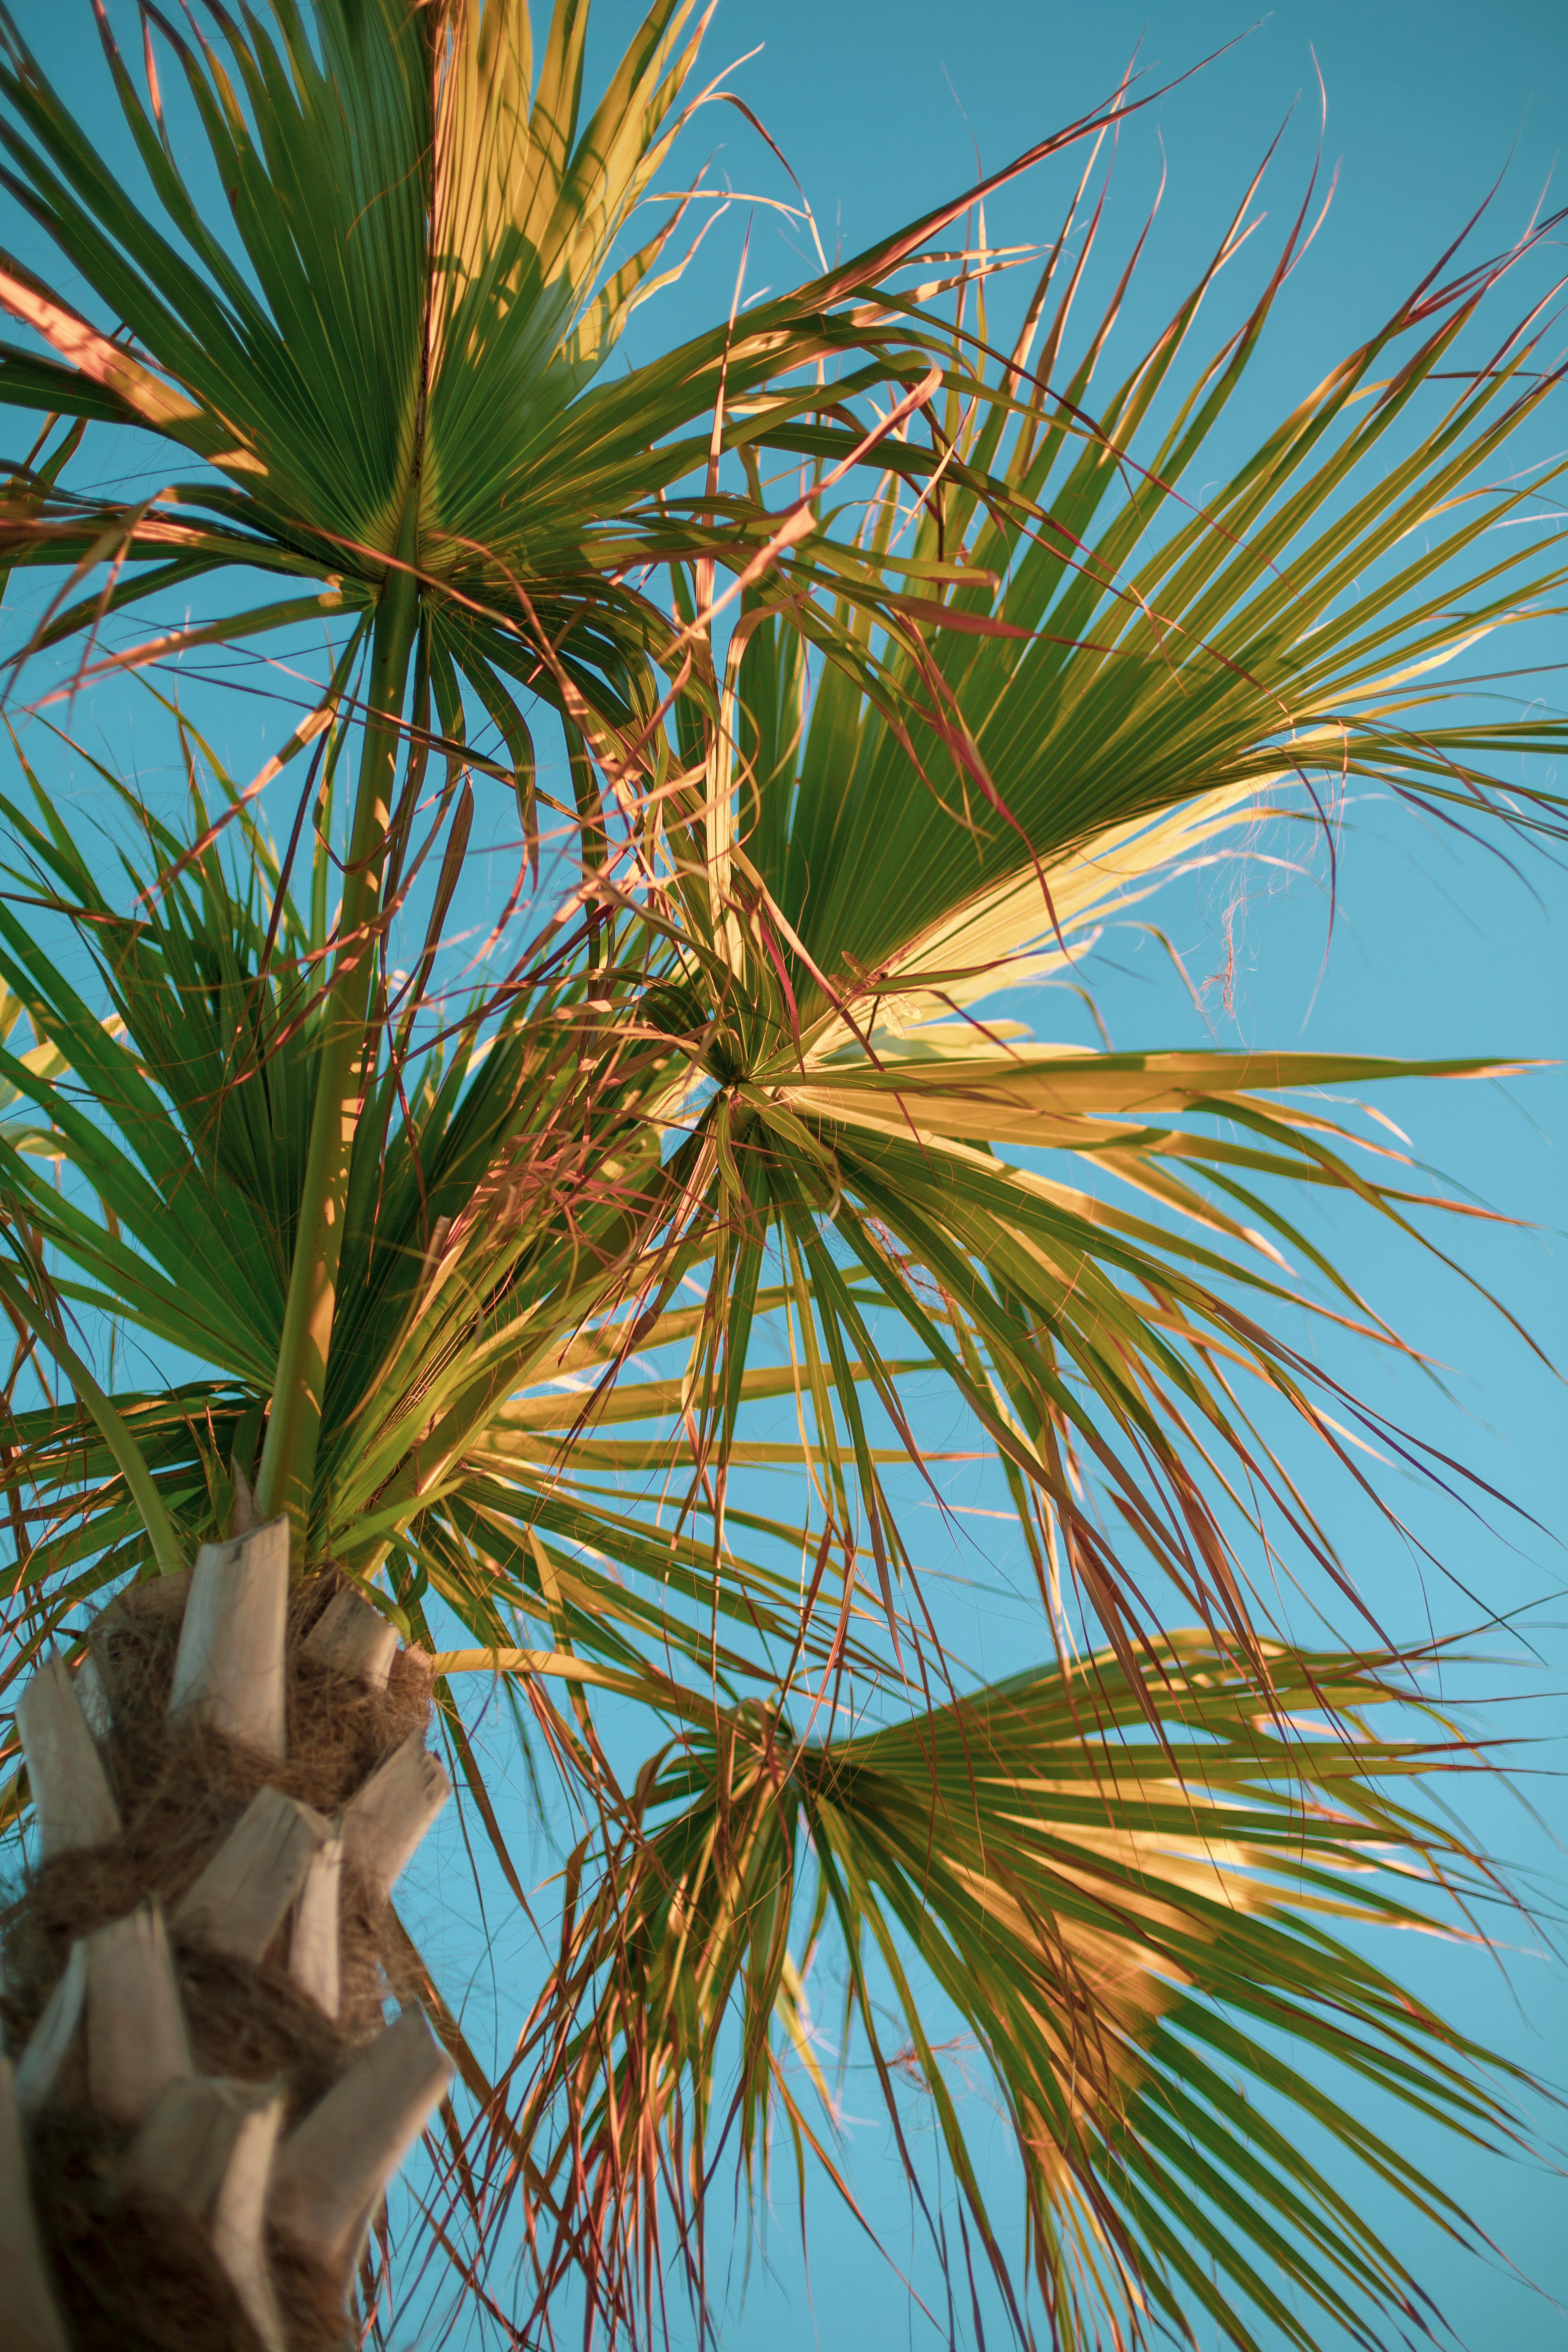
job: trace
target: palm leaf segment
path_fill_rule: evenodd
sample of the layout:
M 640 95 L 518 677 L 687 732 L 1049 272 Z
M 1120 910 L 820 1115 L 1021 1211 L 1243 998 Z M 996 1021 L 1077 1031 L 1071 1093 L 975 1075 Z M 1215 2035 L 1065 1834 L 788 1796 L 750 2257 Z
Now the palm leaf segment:
M 1261 1319 L 1295 1294 L 1280 1244 L 1336 1283 L 1281 1208 L 1281 1183 L 1342 1188 L 1406 1225 L 1406 1191 L 1365 1172 L 1346 1122 L 1298 1090 L 1373 1081 L 1397 1066 L 1326 1057 L 1082 1054 L 1001 1034 L 964 1013 L 1004 976 L 1066 974 L 1078 944 L 1169 865 L 1223 846 L 1272 779 L 1353 769 L 1475 801 L 1503 748 L 1550 748 L 1556 731 L 1414 728 L 1407 673 L 1514 612 L 1557 578 L 1526 552 L 1422 603 L 1423 554 L 1349 608 L 1338 590 L 1443 511 L 1450 566 L 1477 544 L 1454 493 L 1534 400 L 1496 369 L 1452 404 L 1421 466 L 1381 462 L 1393 431 L 1485 290 L 1464 281 L 1408 309 L 1235 478 L 1228 503 L 1162 538 L 1149 519 L 1202 445 L 1188 425 L 1119 507 L 1084 369 L 1025 399 L 1018 357 L 966 449 L 1013 504 L 937 486 L 910 524 L 955 572 L 902 683 L 913 729 L 840 670 L 818 679 L 760 603 L 712 657 L 720 700 L 678 709 L 668 785 L 627 821 L 625 886 L 601 869 L 592 923 L 554 922 L 437 1056 L 374 1000 L 381 1051 L 347 1171 L 341 1287 L 310 1495 L 313 1537 L 429 1641 L 437 1601 L 475 1644 L 439 1662 L 510 1675 L 552 1755 L 609 1827 L 577 1860 L 569 1937 L 527 2049 L 523 2181 L 568 2248 L 586 2242 L 550 2145 L 596 2152 L 577 2180 L 599 2249 L 652 2243 L 660 2214 L 640 2164 L 663 2143 L 686 2179 L 693 2117 L 710 2112 L 721 2017 L 745 2019 L 749 2144 L 772 2097 L 805 2130 L 781 2052 L 813 2054 L 799 1996 L 802 1921 L 833 1920 L 850 1960 L 850 2010 L 870 2032 L 887 1970 L 910 2022 L 910 2053 L 879 2054 L 889 2096 L 903 2066 L 927 2084 L 966 2195 L 980 2207 L 918 1970 L 983 2038 L 1025 2147 L 1034 2254 L 1058 2336 L 1088 2343 L 1107 2308 L 1127 2336 L 1189 2294 L 1246 2344 L 1245 2300 L 1301 2332 L 1268 2282 L 1284 2273 L 1328 2312 L 1409 2306 L 1398 2263 L 1249 2108 L 1263 2189 L 1237 2188 L 1236 2066 L 1298 2101 L 1419 2199 L 1436 2196 L 1271 2047 L 1284 2026 L 1465 2131 L 1502 2127 L 1468 2059 L 1310 1920 L 1372 1834 L 1442 1872 L 1443 1841 L 1374 1794 L 1364 1773 L 1418 1768 L 1415 1751 L 1346 1735 L 1297 1753 L 1282 1718 L 1323 1705 L 1337 1727 L 1389 1689 L 1379 1667 L 1279 1654 L 1252 1622 L 1241 1529 L 1257 1493 L 1331 1571 L 1328 1543 L 1245 1408 L 1249 1381 L 1336 1447 L 1337 1399 Z M 49 1118 L 71 1178 L 61 1191 L 1 1137 L 23 1283 L 56 1328 L 91 1307 L 204 1367 L 184 1388 L 115 1393 L 94 1429 L 73 1405 L 20 1417 L 7 1484 L 25 1498 L 37 1643 L 89 1591 L 148 1562 L 148 1535 L 110 1434 L 130 1430 L 181 1542 L 227 1528 L 236 1475 L 253 1466 L 289 1303 L 327 1021 L 307 978 L 329 944 L 327 840 L 306 910 L 242 811 L 254 882 L 237 888 L 216 855 L 152 829 L 123 912 L 43 796 L 10 815 L 35 890 L 82 918 L 115 1018 L 106 1027 L 18 915 L 0 913 L 0 972 L 71 1083 L 7 1054 L 0 1076 Z M 918 1656 L 942 1673 L 885 1472 L 918 1454 L 901 1381 L 939 1369 L 1005 1463 L 1048 1603 L 1076 1576 L 1113 1648 L 1092 1661 L 815 1748 L 832 1706 L 907 1708 Z M 640 1699 L 679 1732 L 626 1800 L 611 1794 L 585 1691 Z M 807 1525 L 752 1507 L 742 1473 L 793 1461 L 812 1485 Z M 1195 1644 L 1172 1646 L 1139 1582 L 1151 1562 L 1211 1624 Z M 1120 448 L 1196 311 L 1109 404 Z M 750 1439 L 747 1409 L 780 1396 L 799 1407 L 799 1442 Z M 864 555 L 896 554 L 900 519 L 889 483 Z M 1315 1774 L 1337 1818 L 1271 1793 Z M 447 1706 L 458 1762 L 493 1825 L 455 1706 Z M 1410 329 L 1394 388 L 1354 400 Z M 1330 514 L 1356 455 L 1378 478 Z M 1204 383 L 1233 385 L 1248 338 Z

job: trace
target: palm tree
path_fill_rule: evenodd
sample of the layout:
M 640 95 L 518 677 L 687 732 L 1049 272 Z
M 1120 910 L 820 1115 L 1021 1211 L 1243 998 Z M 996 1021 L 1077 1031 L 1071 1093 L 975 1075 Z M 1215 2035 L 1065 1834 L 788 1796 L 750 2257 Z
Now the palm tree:
M 1506 757 L 1561 748 L 1562 729 L 1447 712 L 1424 680 L 1479 631 L 1539 607 L 1563 582 L 1479 473 L 1552 391 L 1526 328 L 1472 369 L 1466 340 L 1505 264 L 1433 277 L 1242 465 L 1192 499 L 1295 248 L 1239 332 L 1177 384 L 1203 301 L 1242 226 L 1119 389 L 1099 391 L 1110 318 L 1075 341 L 1086 175 L 1016 343 L 993 352 L 976 284 L 994 257 L 931 258 L 961 201 L 799 291 L 613 380 L 605 360 L 669 231 L 617 258 L 681 120 L 686 10 L 659 0 L 586 125 L 579 103 L 586 10 L 560 0 L 536 72 L 525 7 L 284 0 L 208 41 L 151 13 L 227 192 L 230 236 L 181 176 L 154 71 L 143 95 L 104 35 L 153 193 L 142 211 L 7 31 L 6 184 L 95 293 L 103 333 L 19 263 L 0 295 L 52 348 L 0 352 L 0 396 L 47 425 L 12 486 L 3 536 L 13 566 L 66 569 L 25 650 L 76 644 L 78 678 L 325 621 L 328 675 L 254 787 L 240 789 L 170 705 L 192 802 L 172 824 L 100 769 L 121 867 L 83 844 L 16 738 L 29 794 L 5 801 L 13 897 L 0 905 L 2 1299 L 19 1334 L 5 1462 L 24 1768 L 6 1820 L 34 1809 L 37 1863 L 9 1917 L 0 2210 L 37 2345 L 333 2344 L 384 2187 L 456 2070 L 432 2157 L 442 2242 L 510 2242 L 520 2205 L 529 2302 L 543 2311 L 574 2269 L 600 2321 L 655 2325 L 672 2256 L 700 2305 L 709 2167 L 731 2133 L 755 2186 L 781 2125 L 832 2169 L 832 2100 L 806 2003 L 806 1956 L 834 1938 L 895 2122 L 906 2077 L 927 2091 L 980 2254 L 1023 2331 L 1028 2286 L 1012 2273 L 942 2066 L 942 2016 L 974 2037 L 1023 2163 L 1029 2264 L 1055 2341 L 1130 2343 L 1201 2310 L 1237 2344 L 1415 2315 L 1420 2289 L 1275 2103 L 1464 2233 L 1455 2200 L 1322 2086 L 1325 2060 L 1461 2133 L 1507 2143 L 1508 2070 L 1361 1958 L 1330 1923 L 1426 1921 L 1436 1897 L 1485 1895 L 1481 1860 L 1404 1787 L 1450 1755 L 1407 1696 L 1408 1655 L 1301 1652 L 1269 1620 L 1258 1564 L 1346 1580 L 1294 1465 L 1295 1432 L 1360 1477 L 1357 1429 L 1419 1451 L 1279 1335 L 1299 1308 L 1400 1344 L 1298 1229 L 1298 1186 L 1351 1194 L 1404 1234 L 1423 1202 L 1321 1088 L 1479 1066 L 1037 1044 L 982 1001 L 1024 978 L 1067 980 L 1098 926 L 1180 863 L 1243 850 L 1295 791 L 1364 777 L 1465 816 L 1555 821 L 1545 798 L 1500 800 Z M 524 1902 L 458 1695 L 497 1680 L 578 1813 L 560 1940 L 514 2055 L 491 2080 L 392 1906 L 391 1891 L 447 1779 L 425 1744 L 433 1717 L 456 1778 Z M 1040 1664 L 975 1689 L 946 1650 L 900 1514 L 900 1485 L 929 1471 L 915 1385 L 935 1378 L 1000 1466 L 1041 1594 Z M 438 960 L 462 890 L 473 777 L 517 792 L 521 945 L 499 929 L 466 995 Z M 160 436 L 198 476 L 148 499 L 62 486 L 95 420 Z M 287 593 L 100 653 L 128 606 L 231 570 L 284 575 Z M 177 1371 L 144 1388 L 100 1384 L 92 1335 L 163 1350 Z M 527 714 L 554 713 L 574 787 L 553 803 L 537 774 Z M 652 1716 L 654 1752 L 618 1769 L 603 1706 Z M 258 794 L 308 752 L 281 850 Z M 571 872 L 541 864 L 552 818 L 571 825 Z

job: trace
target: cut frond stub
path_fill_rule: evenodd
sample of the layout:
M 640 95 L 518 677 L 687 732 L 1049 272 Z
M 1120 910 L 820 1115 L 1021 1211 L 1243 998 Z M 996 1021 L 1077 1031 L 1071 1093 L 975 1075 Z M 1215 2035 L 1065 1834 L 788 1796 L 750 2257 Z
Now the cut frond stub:
M 304 1646 L 306 1654 L 342 1675 L 363 1682 L 373 1690 L 384 1690 L 397 1647 L 397 1629 L 360 1593 L 347 1587 L 335 1595 L 307 1637 Z
M 273 2222 L 346 2279 L 376 2204 L 446 2089 L 453 2073 L 452 2062 L 433 2034 L 421 2010 L 406 2009 L 284 2143 L 276 2164 L 270 2210 Z
M 284 1672 L 289 1541 L 289 1521 L 280 1516 L 231 1544 L 203 1546 L 197 1557 L 184 1620 L 170 1701 L 172 1716 L 187 1716 L 247 1746 L 277 1758 L 284 1754 L 286 1737 Z
M 193 2076 L 171 2083 L 152 2108 L 127 2154 L 123 2177 L 127 2186 L 167 2199 L 205 2226 L 217 2258 L 267 2352 L 286 2352 L 286 2339 L 268 2263 L 265 2238 L 267 2199 L 275 2149 L 283 2117 L 283 2095 L 268 2087 Z
M 4 2303 L 5 2340 L 12 2352 L 71 2352 L 45 2255 L 31 2193 L 21 2110 L 16 2099 L 10 2060 L 0 2057 L 0 2300 Z
M 289 1908 L 305 1885 L 314 1859 L 331 1836 L 330 1825 L 308 1807 L 268 1786 L 259 1790 L 234 1832 L 207 1865 L 174 1915 L 174 1930 L 184 1937 L 243 1959 L 259 1961 Z
M 169 2085 L 191 2074 L 194 2063 L 161 1905 L 153 1900 L 86 1938 L 86 2006 L 89 2094 L 94 2105 L 113 2122 L 139 2126 Z
M 450 1782 L 441 1764 L 425 1746 L 422 1738 L 413 1737 L 393 1753 L 344 1808 L 342 1828 L 345 1853 L 385 1892 L 389 1892 L 450 1794 Z
M 110 1843 L 121 1833 L 120 1817 L 79 1691 L 62 1660 L 47 1661 L 34 1675 L 17 1705 L 16 1715 L 35 1807 L 42 1857 L 47 1863 L 63 1854 Z

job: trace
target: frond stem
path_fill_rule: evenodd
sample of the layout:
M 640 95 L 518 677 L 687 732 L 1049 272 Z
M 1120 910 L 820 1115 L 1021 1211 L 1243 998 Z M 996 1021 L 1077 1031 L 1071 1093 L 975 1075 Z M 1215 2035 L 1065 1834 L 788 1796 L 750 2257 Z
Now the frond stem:
M 321 1011 L 322 1035 L 309 1151 L 300 1201 L 268 1429 L 258 1478 L 257 1508 L 263 1517 L 289 1514 L 297 1544 L 303 1544 L 309 1524 L 353 1142 L 374 1058 L 370 1015 L 377 959 L 380 910 L 401 719 L 415 638 L 418 602 L 414 541 L 417 527 L 417 469 L 406 502 L 395 563 L 390 566 L 377 604 L 357 792 L 343 885 L 336 961 Z

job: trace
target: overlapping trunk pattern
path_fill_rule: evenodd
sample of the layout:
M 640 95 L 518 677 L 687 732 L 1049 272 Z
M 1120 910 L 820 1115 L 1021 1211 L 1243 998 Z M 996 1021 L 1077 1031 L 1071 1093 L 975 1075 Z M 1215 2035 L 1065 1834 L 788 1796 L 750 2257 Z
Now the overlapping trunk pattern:
M 346 2294 L 383 2192 L 447 2084 L 450 2064 L 416 2006 L 385 2023 L 378 1949 L 389 1889 L 449 1791 L 445 1772 L 426 1746 L 429 1675 L 370 1605 L 326 1575 L 289 1585 L 287 1523 L 279 1518 L 228 1544 L 204 1547 L 191 1573 L 131 1588 L 100 1614 L 76 1680 L 59 1660 L 38 1668 L 16 1711 L 38 1827 L 37 1865 L 5 1922 L 5 2058 L 0 2060 L 0 2341 L 15 2352 L 334 2352 L 351 2338 Z

